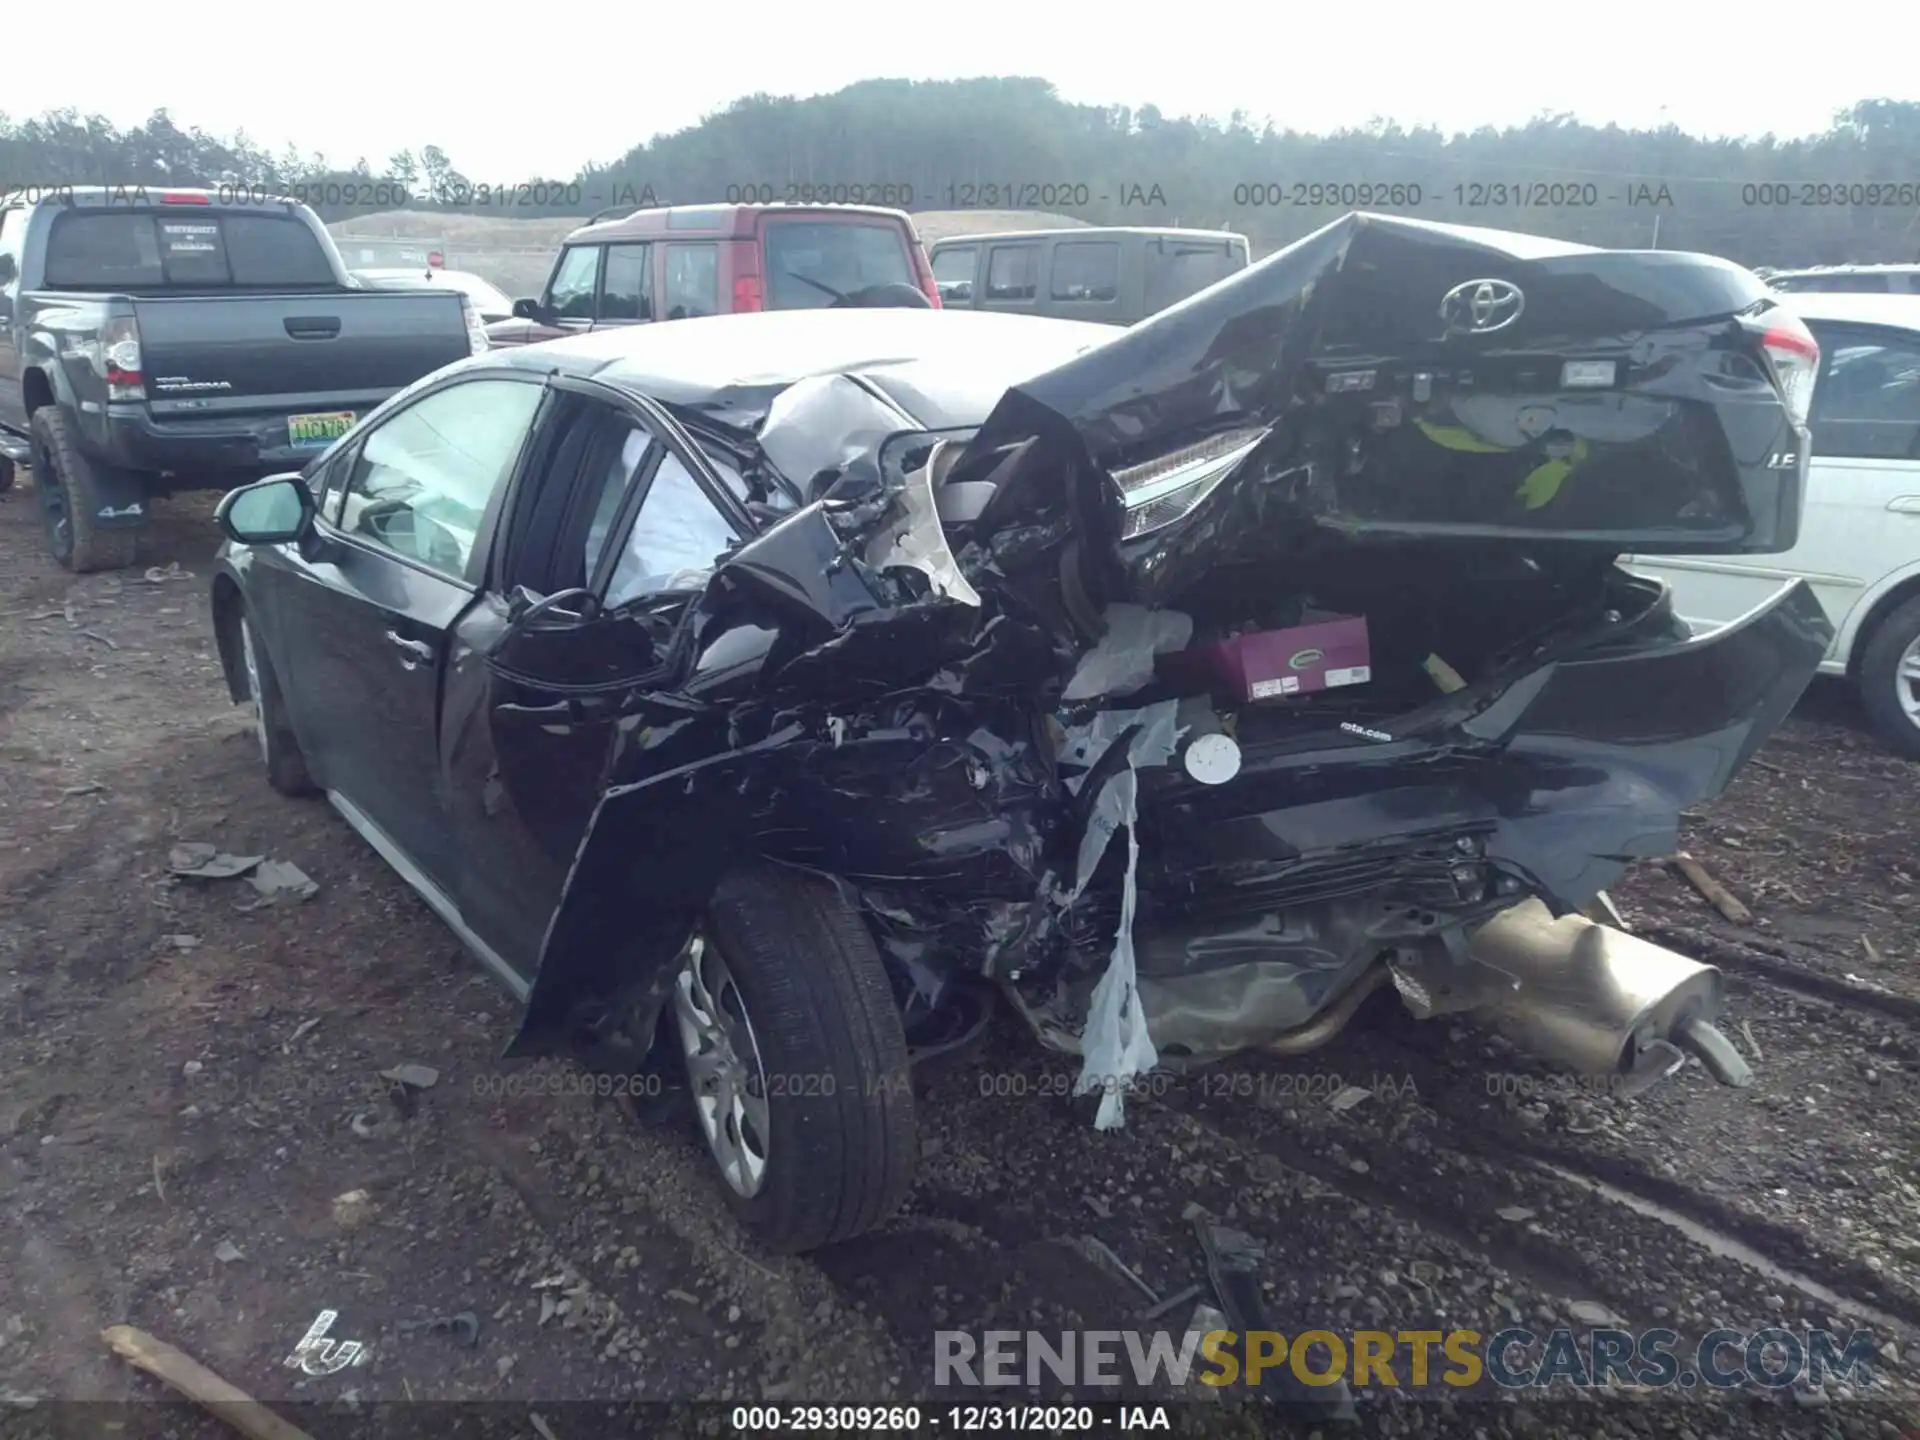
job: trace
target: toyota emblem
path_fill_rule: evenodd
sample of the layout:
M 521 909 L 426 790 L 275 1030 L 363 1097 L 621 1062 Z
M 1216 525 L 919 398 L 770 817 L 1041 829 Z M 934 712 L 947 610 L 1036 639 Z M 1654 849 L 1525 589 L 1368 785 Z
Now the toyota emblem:
M 1486 334 L 1501 330 L 1512 324 L 1524 310 L 1524 296 L 1517 286 L 1499 279 L 1480 279 L 1465 282 L 1448 291 L 1441 303 L 1440 314 L 1450 333 Z

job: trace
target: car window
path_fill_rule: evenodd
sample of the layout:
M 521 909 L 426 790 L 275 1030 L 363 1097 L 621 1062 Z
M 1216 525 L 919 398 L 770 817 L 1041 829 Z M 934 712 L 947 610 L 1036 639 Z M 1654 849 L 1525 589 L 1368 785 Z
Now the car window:
M 719 312 L 719 246 L 713 243 L 698 244 L 671 244 L 666 247 L 666 276 L 665 317 L 669 320 L 709 316 Z
M 297 220 L 273 216 L 172 210 L 162 213 L 138 211 L 70 212 L 57 215 L 50 233 L 46 265 L 49 286 L 79 288 L 164 286 L 168 285 L 330 287 L 337 283 L 332 266 L 315 236 Z
M 22 219 L 25 213 L 23 209 L 17 207 L 0 212 L 0 256 L 12 257 L 16 277 L 23 257 L 25 225 Z
M 1120 244 L 1110 242 L 1060 242 L 1054 248 L 1050 293 L 1053 299 L 1072 301 L 1112 301 L 1118 298 Z
M 989 300 L 1030 300 L 1036 297 L 1039 265 L 1039 247 L 1032 245 L 996 246 L 990 248 L 985 298 Z
M 659 462 L 615 566 L 605 603 L 612 607 L 659 592 L 699 588 L 739 534 L 678 457 L 637 426 L 630 430 L 606 473 L 587 539 L 587 573 L 591 575 L 610 537 L 609 532 L 630 478 L 657 453 Z
M 600 257 L 600 246 L 576 246 L 564 251 L 549 288 L 547 305 L 556 318 L 586 320 L 592 320 L 594 292 Z
M 959 246 L 940 249 L 933 258 L 932 265 L 936 283 L 942 287 L 963 286 L 970 287 L 974 277 L 978 253 L 978 246 Z
M 339 525 L 344 532 L 372 542 L 457 580 L 464 577 L 488 503 L 510 472 L 527 435 L 543 392 L 539 383 L 483 378 L 459 382 L 431 393 L 382 421 L 363 439 L 346 487 Z
M 1811 426 L 1816 457 L 1920 459 L 1915 447 L 1920 440 L 1920 335 L 1893 340 L 1830 332 L 1822 340 L 1824 370 L 1815 388 Z
M 608 246 L 602 292 L 597 318 L 601 320 L 645 321 L 654 319 L 650 246 L 644 244 L 617 244 Z
M 835 303 L 835 297 L 883 284 L 915 284 L 905 236 L 896 225 L 781 220 L 765 225 L 765 254 L 769 309 L 825 308 Z
M 1146 305 L 1149 313 L 1168 307 L 1228 277 L 1237 269 L 1237 257 L 1224 242 L 1202 246 L 1161 241 L 1148 251 L 1147 262 Z

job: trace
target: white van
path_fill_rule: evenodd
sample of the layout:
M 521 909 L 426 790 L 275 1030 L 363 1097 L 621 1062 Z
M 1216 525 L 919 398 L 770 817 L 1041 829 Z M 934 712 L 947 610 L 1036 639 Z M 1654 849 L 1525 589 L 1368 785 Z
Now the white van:
M 1822 670 L 1853 681 L 1875 730 L 1898 752 L 1920 760 L 1920 294 L 1786 293 L 1780 299 L 1806 323 L 1820 345 L 1821 361 L 1811 401 L 1812 454 L 1799 542 L 1785 554 L 1733 557 L 1629 557 L 1628 568 L 1665 579 L 1672 586 L 1676 611 L 1698 629 L 1711 629 L 1744 615 L 1791 578 L 1807 579 L 1837 630 Z

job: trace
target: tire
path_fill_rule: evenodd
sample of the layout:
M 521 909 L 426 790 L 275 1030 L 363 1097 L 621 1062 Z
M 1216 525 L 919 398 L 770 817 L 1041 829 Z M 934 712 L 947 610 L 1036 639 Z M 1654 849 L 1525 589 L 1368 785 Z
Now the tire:
M 1886 744 L 1903 756 L 1920 760 L 1920 595 L 1906 601 L 1876 626 L 1861 657 L 1856 679 L 1861 701 L 1872 728 Z
M 10 457 L 0 456 L 0 494 L 5 494 L 13 489 L 16 476 L 16 464 Z
M 244 607 L 236 621 L 249 694 L 254 703 L 256 738 L 271 787 L 285 796 L 300 797 L 317 793 L 286 715 L 286 706 L 265 645 L 258 638 Z
M 143 527 L 95 529 L 95 518 L 100 506 L 95 467 L 80 450 L 67 417 L 56 405 L 46 404 L 34 412 L 31 424 L 35 453 L 35 475 L 50 552 L 61 565 L 79 574 L 126 568 L 135 563 Z
M 891 987 L 866 923 L 830 883 L 774 866 L 735 871 L 716 888 L 702 932 L 691 942 L 670 1003 L 698 1124 L 716 1163 L 722 1195 L 741 1224 L 776 1252 L 800 1253 L 866 1233 L 890 1216 L 910 1190 L 917 1146 L 907 1046 Z M 758 1150 L 758 1176 L 740 1158 Z M 708 1017 L 726 1013 L 718 1028 Z

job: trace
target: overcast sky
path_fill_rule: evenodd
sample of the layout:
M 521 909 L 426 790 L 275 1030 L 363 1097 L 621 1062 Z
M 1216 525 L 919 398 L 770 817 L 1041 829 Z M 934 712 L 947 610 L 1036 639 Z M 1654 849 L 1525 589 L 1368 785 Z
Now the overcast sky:
M 1920 98 L 1909 6 L 1856 0 L 1818 24 L 1736 6 L 1616 0 L 1604 7 L 1490 0 L 1327 6 L 1139 4 L 1051 9 L 1023 0 L 973 0 L 957 7 L 841 0 L 831 5 L 639 4 L 629 0 L 569 0 L 549 5 L 271 6 L 200 0 L 190 7 L 115 7 L 83 43 L 12 54 L 0 98 L 12 120 L 67 106 L 130 125 L 165 105 L 180 125 L 228 134 L 240 129 L 277 152 L 288 140 L 344 166 L 363 154 L 379 173 L 394 150 L 438 143 L 476 184 L 572 172 L 756 91 L 806 96 L 872 77 L 939 79 L 995 74 L 1044 75 L 1069 101 L 1158 105 L 1166 114 L 1248 112 L 1284 127 L 1323 131 L 1380 115 L 1452 129 L 1521 122 L 1547 108 L 1635 127 L 1671 122 L 1696 133 L 1796 135 L 1825 128 L 1833 111 L 1866 97 Z M 0 175 L 0 184 L 29 184 L 42 177 Z

